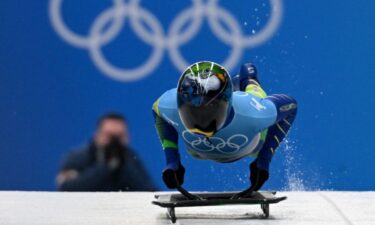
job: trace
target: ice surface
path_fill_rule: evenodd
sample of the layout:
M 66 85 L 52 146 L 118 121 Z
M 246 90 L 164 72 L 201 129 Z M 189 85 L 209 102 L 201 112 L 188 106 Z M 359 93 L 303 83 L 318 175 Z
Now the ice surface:
M 64 193 L 42 192 L 0 192 L 0 225 L 18 225 L 40 225 L 50 224 L 63 225 L 148 225 L 171 224 L 165 215 L 165 210 L 149 203 L 153 200 L 153 193 Z M 375 192 L 284 192 L 277 194 L 289 196 L 287 200 L 271 206 L 271 217 L 265 220 L 261 218 L 261 211 L 259 206 L 230 206 L 210 207 L 180 208 L 176 209 L 178 220 L 177 224 L 202 225 L 229 225 L 233 224 L 237 225 L 294 224 L 312 225 L 337 224 L 350 224 L 375 225 Z

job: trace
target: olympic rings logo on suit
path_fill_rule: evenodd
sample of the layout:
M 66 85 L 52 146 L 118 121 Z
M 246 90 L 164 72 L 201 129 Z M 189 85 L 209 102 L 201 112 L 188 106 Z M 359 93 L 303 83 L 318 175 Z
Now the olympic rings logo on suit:
M 237 152 L 243 147 L 248 144 L 249 140 L 248 137 L 242 134 L 237 134 L 233 135 L 226 140 L 222 138 L 218 137 L 211 137 L 208 139 L 204 137 L 199 137 L 186 130 L 182 132 L 182 136 L 186 143 L 190 144 L 191 147 L 200 152 L 210 152 L 215 150 L 225 154 L 232 154 Z
M 160 22 L 151 12 L 140 5 L 140 0 L 113 0 L 113 5 L 99 14 L 92 24 L 87 36 L 80 35 L 75 33 L 68 28 L 63 19 L 61 7 L 64 0 L 50 0 L 49 9 L 49 13 L 52 25 L 61 38 L 70 44 L 78 48 L 83 48 L 88 50 L 91 58 L 100 71 L 114 79 L 122 81 L 134 81 L 147 76 L 153 72 L 160 63 L 164 54 L 164 50 L 167 50 L 171 60 L 178 70 L 182 71 L 191 63 L 187 62 L 180 51 L 180 46 L 185 44 L 192 40 L 197 34 L 201 27 L 205 18 L 207 18 L 212 31 L 218 39 L 232 48 L 231 52 L 225 60 L 221 64 L 225 66 L 228 70 L 232 70 L 240 60 L 244 50 L 247 48 L 252 48 L 262 44 L 272 36 L 279 26 L 282 16 L 282 0 L 269 0 L 271 10 L 270 17 L 264 28 L 255 34 L 249 35 L 244 34 L 239 23 L 233 15 L 223 7 L 219 6 L 218 0 L 192 0 L 192 5 L 178 14 L 170 26 L 167 35 L 164 31 Z M 130 25 L 138 37 L 147 44 L 153 47 L 152 53 L 146 61 L 140 66 L 134 69 L 119 68 L 108 61 L 103 54 L 101 48 L 114 40 L 121 31 L 124 25 L 126 19 L 129 19 Z M 220 24 L 223 23 L 229 28 L 229 32 Z M 108 29 L 103 29 L 109 24 L 111 24 Z M 145 24 L 149 27 L 151 31 L 145 28 Z M 190 24 L 187 28 L 183 30 L 188 23 Z

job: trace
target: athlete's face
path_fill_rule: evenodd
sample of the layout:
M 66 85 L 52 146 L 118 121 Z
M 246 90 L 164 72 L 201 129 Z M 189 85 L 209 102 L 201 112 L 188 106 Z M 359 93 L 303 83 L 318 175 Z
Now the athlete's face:
M 114 119 L 106 119 L 101 123 L 96 132 L 94 140 L 97 146 L 101 147 L 105 146 L 110 142 L 111 138 L 116 137 L 120 139 L 122 143 L 122 144 L 127 145 L 129 144 L 129 138 L 127 126 L 123 121 Z

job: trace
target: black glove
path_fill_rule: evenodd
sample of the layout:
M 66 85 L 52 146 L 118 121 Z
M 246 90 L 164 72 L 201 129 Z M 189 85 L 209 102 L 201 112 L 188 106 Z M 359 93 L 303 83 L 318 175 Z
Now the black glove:
M 119 169 L 120 169 L 124 162 L 124 158 L 126 149 L 119 138 L 114 136 L 110 140 L 108 144 L 104 147 L 104 157 L 107 164 L 110 169 L 110 170 L 115 171 Z
M 269 172 L 265 170 L 261 169 L 257 167 L 257 159 L 250 164 L 250 170 L 251 174 L 250 175 L 251 187 L 254 191 L 258 191 L 264 184 L 268 179 L 269 177 Z
M 163 180 L 167 187 L 171 189 L 174 189 L 183 184 L 184 182 L 185 169 L 180 163 L 177 165 L 169 165 L 164 169 L 162 174 Z

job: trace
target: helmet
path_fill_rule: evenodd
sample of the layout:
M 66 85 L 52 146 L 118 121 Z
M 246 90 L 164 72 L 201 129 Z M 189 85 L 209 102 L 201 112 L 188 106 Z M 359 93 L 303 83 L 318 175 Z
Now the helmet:
M 206 136 L 211 136 L 221 128 L 223 127 L 227 118 L 231 108 L 232 90 L 232 84 L 230 76 L 224 67 L 216 63 L 207 61 L 202 61 L 189 66 L 183 73 L 178 83 L 177 92 L 178 111 L 185 128 L 194 133 Z

